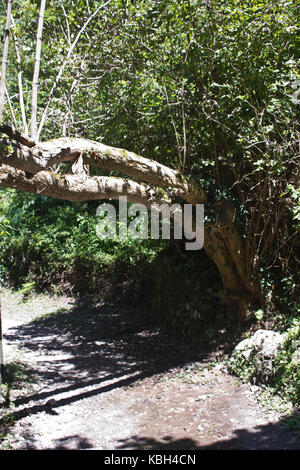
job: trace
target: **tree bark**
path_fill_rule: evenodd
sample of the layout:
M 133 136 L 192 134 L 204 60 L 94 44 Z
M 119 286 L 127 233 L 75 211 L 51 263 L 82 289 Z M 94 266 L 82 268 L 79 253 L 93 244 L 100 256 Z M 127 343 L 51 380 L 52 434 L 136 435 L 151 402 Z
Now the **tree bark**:
M 73 175 L 71 174 L 62 175 L 51 171 L 42 171 L 33 176 L 27 174 L 23 171 L 3 164 L 0 167 L 0 186 L 7 188 L 14 188 L 23 191 L 75 202 L 92 200 L 117 199 L 122 196 L 126 196 L 129 202 L 143 204 L 148 207 L 155 203 L 160 204 L 164 203 L 171 204 L 171 199 L 166 194 L 161 192 L 159 188 L 155 188 L 146 184 L 123 178 L 102 176 Z
M 8 54 L 9 38 L 10 31 L 11 25 L 11 16 L 12 6 L 13 0 L 7 0 L 7 8 L 6 23 L 4 36 L 3 41 L 3 45 L 2 66 L 1 70 L 0 89 L 0 123 L 2 122 L 3 116 L 4 107 L 5 93 L 5 88 L 6 74 Z
M 264 299 L 258 281 L 250 278 L 246 275 L 246 267 L 247 263 L 246 254 L 243 249 L 242 244 L 242 240 L 235 227 L 233 226 L 226 231 L 213 224 L 205 229 L 205 238 L 204 248 L 209 257 L 213 260 L 217 267 L 221 276 L 223 287 L 223 291 L 219 292 L 220 299 L 225 303 L 232 304 L 237 311 L 239 317 L 242 321 L 249 316 L 249 308 L 250 304 L 264 305 Z
M 23 128 L 25 134 L 28 134 L 28 130 L 26 114 L 25 107 L 23 90 L 22 77 L 21 58 L 20 54 L 18 41 L 17 37 L 14 33 L 15 24 L 12 16 L 12 24 L 13 28 L 12 33 L 15 49 L 17 66 L 18 76 L 19 101 L 20 109 L 22 118 Z
M 41 171 L 51 168 L 55 165 L 65 161 L 74 162 L 81 154 L 85 164 L 117 172 L 128 177 L 138 179 L 146 183 L 167 189 L 171 188 L 177 196 L 192 204 L 203 203 L 206 199 L 205 193 L 199 185 L 182 177 L 179 172 L 155 161 L 148 159 L 126 150 L 108 146 L 97 142 L 79 138 L 61 138 L 37 144 L 11 127 L 2 125 L 0 131 L 17 141 L 17 143 L 10 140 L 3 142 L 0 151 L 0 158 L 2 162 L 14 167 L 25 171 L 33 175 Z

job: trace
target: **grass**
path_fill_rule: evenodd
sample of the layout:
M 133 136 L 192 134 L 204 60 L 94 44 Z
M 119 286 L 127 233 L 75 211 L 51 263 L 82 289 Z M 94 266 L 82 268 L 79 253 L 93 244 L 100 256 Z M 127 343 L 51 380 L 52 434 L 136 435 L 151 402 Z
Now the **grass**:
M 291 430 L 297 432 L 299 435 L 300 433 L 300 416 L 298 415 L 294 415 L 296 416 L 291 416 L 284 419 L 282 423 L 282 424 L 287 430 Z
M 11 428 L 15 423 L 13 415 L 10 411 L 15 407 L 11 402 L 11 395 L 15 390 L 18 395 L 20 390 L 24 393 L 31 389 L 31 386 L 35 383 L 36 379 L 34 372 L 27 363 L 15 360 L 6 364 L 2 387 L 2 395 L 4 400 L 0 406 L 0 450 L 10 450 L 11 448 L 10 439 L 11 437 L 9 433 Z

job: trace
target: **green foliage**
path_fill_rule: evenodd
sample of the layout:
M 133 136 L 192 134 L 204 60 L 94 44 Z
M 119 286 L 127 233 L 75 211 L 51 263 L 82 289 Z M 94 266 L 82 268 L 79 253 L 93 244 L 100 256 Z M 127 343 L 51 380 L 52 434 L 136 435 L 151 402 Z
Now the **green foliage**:
M 228 362 L 228 366 L 230 371 L 242 379 L 258 384 L 266 384 L 273 393 L 279 395 L 285 400 L 297 405 L 300 403 L 300 321 L 299 316 L 292 321 L 293 325 L 285 332 L 285 339 L 275 358 L 267 359 L 261 356 L 253 350 L 248 358 L 241 351 L 235 352 Z
M 287 337 L 282 350 L 276 358 L 274 376 L 274 387 L 275 391 L 283 396 L 288 398 L 296 404 L 300 404 L 300 319 L 298 315 L 298 319 L 293 320 L 293 326 L 287 330 Z
M 261 321 L 262 320 L 264 315 L 264 310 L 262 309 L 260 309 L 255 312 L 255 316 L 258 321 Z
M 289 193 L 293 203 L 292 210 L 293 214 L 293 218 L 295 225 L 296 229 L 300 232 L 300 188 L 296 188 L 292 185 L 290 183 L 287 187 L 288 193 Z
M 283 420 L 283 425 L 286 429 L 298 432 L 299 434 L 300 432 L 300 416 L 295 415 L 297 416 L 287 417 L 287 418 Z
M 240 351 L 234 355 L 234 358 L 230 358 L 228 362 L 228 368 L 230 372 L 242 379 L 245 380 L 256 383 L 261 376 L 263 371 L 262 363 L 261 361 L 257 361 L 255 355 L 249 362 L 246 358 Z
M 182 170 L 185 175 L 203 183 L 208 195 L 208 209 L 215 195 L 224 195 L 234 201 L 241 219 L 240 226 L 249 254 L 247 266 L 254 278 L 261 280 L 266 293 L 273 292 L 278 307 L 286 314 L 296 315 L 299 304 L 299 191 L 296 176 L 299 170 L 299 105 L 292 96 L 298 93 L 294 86 L 299 76 L 299 3 L 288 0 L 227 0 L 203 2 L 192 0 L 126 0 L 112 0 L 88 25 L 81 35 L 81 30 L 97 6 L 97 2 L 48 0 L 45 14 L 38 102 L 38 119 L 47 105 L 52 87 L 63 66 L 63 71 L 52 95 L 42 140 L 63 135 L 86 137 L 128 149 Z M 94 206 L 54 202 L 42 197 L 18 196 L 8 191 L 2 196 L 0 220 L 0 256 L 7 278 L 22 284 L 29 282 L 52 284 L 65 280 L 72 285 L 97 289 L 99 278 L 107 276 L 119 281 L 134 273 L 138 276 L 145 274 L 161 247 L 159 243 L 113 240 L 99 241 L 95 234 Z M 14 31 L 19 46 L 26 113 L 29 121 L 33 69 L 39 1 L 17 0 L 13 3 Z M 22 123 L 16 74 L 17 64 L 14 42 L 10 40 L 10 50 L 6 84 L 14 116 L 6 103 L 6 120 L 16 120 L 17 128 L 22 129 Z M 195 292 L 173 279 L 180 295 L 186 287 L 189 294 L 183 294 L 184 302 L 166 301 L 180 324 L 180 306 L 190 305 L 189 319 L 197 310 L 196 301 L 190 301 Z M 5 2 L 0 5 L 0 19 L 3 30 L 5 23 Z M 170 265 L 161 271 L 167 279 L 176 269 Z M 69 49 L 79 33 L 78 41 L 70 58 L 66 59 Z M 166 298 L 162 288 L 156 287 L 162 307 Z M 231 170 L 233 181 L 225 178 L 226 168 Z M 167 292 L 173 292 L 171 283 Z
M 1 237 L 8 234 L 9 223 L 8 219 L 7 219 L 2 215 L 0 215 L 0 235 Z
M 181 146 L 185 146 L 187 170 L 197 172 L 206 165 L 214 164 L 216 153 L 220 162 L 238 165 L 250 164 L 249 170 L 256 172 L 267 169 L 280 175 L 285 168 L 291 144 L 297 137 L 297 105 L 292 103 L 293 84 L 299 73 L 297 69 L 299 4 L 290 0 L 270 1 L 225 0 L 206 3 L 187 0 L 157 0 L 127 1 L 113 0 L 92 20 L 80 36 L 71 58 L 65 62 L 63 75 L 54 92 L 43 138 L 57 137 L 65 126 L 68 133 L 103 140 L 109 144 L 121 146 L 172 165 L 180 165 Z M 97 6 L 83 2 L 48 0 L 46 9 L 43 36 L 41 74 L 39 89 L 39 113 L 46 106 L 50 91 L 73 41 Z M 29 110 L 36 28 L 39 7 L 38 2 L 19 0 L 14 2 L 15 34 L 19 42 L 27 111 Z M 17 84 L 15 79 L 16 61 L 12 42 L 7 84 L 17 122 L 21 124 Z M 5 25 L 5 7 L 1 5 L 1 25 Z
M 100 287 L 102 282 L 106 279 L 121 283 L 129 279 L 135 278 L 137 284 L 145 277 L 149 277 L 148 271 L 153 260 L 163 246 L 161 241 L 118 239 L 120 238 L 99 240 L 96 234 L 96 227 L 97 221 L 95 204 L 75 204 L 52 200 L 42 196 L 22 195 L 18 194 L 13 191 L 4 191 L 1 195 L 0 206 L 6 218 L 9 222 L 9 227 L 0 240 L 0 263 L 3 267 L 4 278 L 19 287 L 24 294 L 28 294 L 35 287 L 40 288 L 53 286 L 57 283 L 68 289 L 89 292 L 95 292 Z
M 33 371 L 29 368 L 28 364 L 23 363 L 19 361 L 14 361 L 6 364 L 5 366 L 5 370 L 4 385 L 10 389 L 20 389 L 26 383 L 27 385 L 33 383 L 35 378 Z
M 26 282 L 22 285 L 20 291 L 19 289 L 19 293 L 24 295 L 24 297 L 29 297 L 32 292 L 34 291 L 35 287 L 35 282 L 31 281 L 32 282 Z
M 298 92 L 294 87 L 299 75 L 298 64 L 299 50 L 299 2 L 276 0 L 224 0 L 217 2 L 178 1 L 174 0 L 111 1 L 82 29 L 97 7 L 96 3 L 49 0 L 46 8 L 42 50 L 41 75 L 39 86 L 39 119 L 50 98 L 48 117 L 41 138 L 46 139 L 65 135 L 86 137 L 131 150 L 182 170 L 186 176 L 210 182 L 210 186 L 236 200 L 243 217 L 241 226 L 249 248 L 248 264 L 254 277 L 263 277 L 266 272 L 270 278 L 295 271 L 289 246 L 294 243 L 293 224 L 299 216 L 281 195 L 290 183 L 296 192 L 298 184 L 294 181 L 298 166 L 299 106 L 293 97 Z M 30 112 L 31 91 L 38 2 L 14 1 L 15 35 L 19 41 L 26 112 Z M 16 54 L 11 40 L 7 86 L 18 127 L 22 128 L 16 79 Z M 225 175 L 226 168 L 231 170 L 234 180 L 229 184 Z M 66 58 L 75 38 L 77 42 L 70 57 Z M 2 4 L 0 12 L 4 26 L 5 9 Z M 278 264 L 282 265 L 275 274 L 270 270 Z M 54 82 L 61 70 L 61 80 Z M 6 106 L 7 118 L 11 110 Z

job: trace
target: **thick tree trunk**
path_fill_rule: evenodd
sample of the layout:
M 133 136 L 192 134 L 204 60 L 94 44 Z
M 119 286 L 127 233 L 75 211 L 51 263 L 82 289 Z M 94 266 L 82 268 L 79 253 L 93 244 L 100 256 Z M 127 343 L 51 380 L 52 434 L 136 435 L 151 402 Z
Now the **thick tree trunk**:
M 232 304 L 236 309 L 241 320 L 246 319 L 249 315 L 249 308 L 251 304 L 263 305 L 264 299 L 258 282 L 250 278 L 246 271 L 247 262 L 246 257 L 247 255 L 243 246 L 242 239 L 233 225 L 227 228 L 211 225 L 205 229 L 205 241 L 204 248 L 209 257 L 214 261 L 221 275 L 223 286 L 223 291 L 219 293 L 220 298 L 226 303 Z
M 178 197 L 191 204 L 203 204 L 206 200 L 205 192 L 200 185 L 181 176 L 179 172 L 154 161 L 125 150 L 106 146 L 102 144 L 84 139 L 58 139 L 38 144 L 11 127 L 2 125 L 0 131 L 7 136 L 0 145 L 0 186 L 14 188 L 24 191 L 72 201 L 80 201 L 127 197 L 129 202 L 141 203 L 149 207 L 152 204 L 172 204 Z M 230 201 L 218 201 L 215 205 L 216 222 L 208 224 L 205 229 L 204 248 L 209 256 L 215 263 L 221 275 L 224 290 L 220 294 L 221 299 L 237 307 L 240 319 L 247 318 L 248 308 L 251 303 L 263 304 L 264 300 L 258 282 L 253 279 L 247 269 L 249 262 L 243 240 L 235 225 L 235 210 Z M 91 176 L 85 169 L 88 165 L 119 172 L 126 177 Z M 67 161 L 71 162 L 73 174 L 63 174 L 53 171 L 53 166 Z

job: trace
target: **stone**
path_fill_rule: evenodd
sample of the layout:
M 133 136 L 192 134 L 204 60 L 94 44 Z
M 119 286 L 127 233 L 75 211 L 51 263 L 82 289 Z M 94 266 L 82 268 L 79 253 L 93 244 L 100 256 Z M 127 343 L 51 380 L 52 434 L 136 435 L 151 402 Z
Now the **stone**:
M 230 369 L 239 375 L 240 373 L 251 379 L 252 383 L 270 383 L 273 377 L 275 360 L 277 355 L 286 339 L 286 335 L 269 330 L 258 330 L 253 336 L 242 341 L 235 347 L 230 360 Z M 241 357 L 245 360 L 241 363 L 240 361 Z
M 233 354 L 240 352 L 244 357 L 248 360 L 253 353 L 263 357 L 264 358 L 275 358 L 282 345 L 285 340 L 285 336 L 273 331 L 269 330 L 258 330 L 253 336 L 240 342 L 235 348 Z
M 46 403 L 45 405 L 50 408 L 53 408 L 56 404 L 56 400 L 54 399 L 49 399 Z

